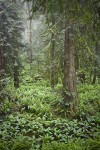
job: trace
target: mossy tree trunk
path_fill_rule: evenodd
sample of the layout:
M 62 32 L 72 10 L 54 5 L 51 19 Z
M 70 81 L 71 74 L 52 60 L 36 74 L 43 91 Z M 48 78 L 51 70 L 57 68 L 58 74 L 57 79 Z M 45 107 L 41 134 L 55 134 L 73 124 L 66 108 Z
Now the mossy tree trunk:
M 73 32 L 73 27 L 66 22 L 65 25 L 66 23 L 65 28 L 65 36 L 64 51 L 64 72 L 63 87 L 63 95 L 64 101 L 67 107 L 66 109 L 67 109 L 71 112 L 75 112 L 77 107 L 77 97 L 76 82 L 75 68 L 74 55 L 74 47 Z

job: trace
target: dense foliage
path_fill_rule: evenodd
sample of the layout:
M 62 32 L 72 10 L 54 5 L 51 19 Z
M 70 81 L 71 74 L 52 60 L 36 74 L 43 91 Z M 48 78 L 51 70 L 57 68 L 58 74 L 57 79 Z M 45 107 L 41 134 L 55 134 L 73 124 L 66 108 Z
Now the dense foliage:
M 59 83 L 56 87 L 55 92 L 52 91 L 47 81 L 38 81 L 35 83 L 26 83 L 22 84 L 18 90 L 14 90 L 13 85 L 11 89 L 11 83 L 4 89 L 7 93 L 5 101 L 1 106 L 1 110 L 2 114 L 0 122 L 1 122 L 0 129 L 1 145 L 5 144 L 10 149 L 24 149 L 29 149 L 31 146 L 31 149 L 40 149 L 41 145 L 43 150 L 48 149 L 52 150 L 59 149 L 66 149 L 66 148 L 75 150 L 90 149 L 92 150 L 95 146 L 99 147 L 100 145 L 99 140 L 98 142 L 100 127 L 100 123 L 99 112 L 100 110 L 99 97 L 100 85 L 79 85 L 78 87 L 79 99 L 80 97 L 79 109 L 75 115 L 68 118 L 66 118 L 68 112 L 62 106 L 63 104 L 61 100 L 61 86 Z M 8 100 L 8 95 L 12 96 L 12 99 Z M 7 115 L 4 118 L 4 112 Z M 85 141 L 85 147 L 83 146 Z M 59 96 L 58 94 L 59 91 Z
M 0 150 L 100 150 L 100 59 L 100 28 L 100 5 L 99 1 L 83 0 L 78 1 L 74 0 L 70 1 L 66 0 L 26 0 L 22 1 L 12 0 L 0 0 Z

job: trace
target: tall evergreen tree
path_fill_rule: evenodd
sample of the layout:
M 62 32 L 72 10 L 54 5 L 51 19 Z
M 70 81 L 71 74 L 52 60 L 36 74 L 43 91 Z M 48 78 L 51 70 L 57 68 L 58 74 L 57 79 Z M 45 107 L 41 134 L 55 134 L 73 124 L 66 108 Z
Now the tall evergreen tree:
M 18 7 L 19 4 L 14 2 L 11 0 L 0 0 L 0 11 L 1 9 L 0 16 L 0 69 L 3 69 L 6 74 L 10 74 L 14 79 L 14 86 L 17 87 L 19 86 L 18 75 L 19 77 L 19 58 L 18 54 L 19 52 L 19 48 L 22 46 L 21 41 L 22 21 L 21 23 Z

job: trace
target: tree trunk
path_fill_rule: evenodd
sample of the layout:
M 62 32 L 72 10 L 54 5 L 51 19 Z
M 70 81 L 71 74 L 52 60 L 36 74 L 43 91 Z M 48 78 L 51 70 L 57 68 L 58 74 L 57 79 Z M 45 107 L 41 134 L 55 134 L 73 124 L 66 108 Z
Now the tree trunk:
M 4 39 L 6 35 L 5 30 L 5 25 L 4 24 L 5 20 L 5 16 L 3 14 L 2 16 L 2 24 L 3 22 L 2 29 L 3 33 L 1 37 L 2 39 L 1 53 L 2 57 L 2 68 L 6 73 L 6 61 L 5 57 L 6 51 L 6 44 L 5 39 Z
M 19 88 L 19 66 L 20 65 L 16 64 L 14 66 L 14 86 L 15 88 Z
M 3 68 L 3 61 L 2 50 L 0 48 L 0 72 Z
M 54 33 L 52 33 L 51 42 L 51 59 L 52 63 L 50 64 L 52 64 L 51 69 L 51 87 L 54 88 L 55 82 L 55 72 L 54 67 L 55 69 L 54 65 L 55 66 L 54 62 L 55 48 L 55 44 Z
M 31 12 L 30 7 L 30 2 L 27 2 L 28 13 L 29 19 L 29 45 L 30 43 L 29 51 L 29 57 L 30 63 L 30 67 L 31 69 L 32 61 L 32 20 L 30 19 L 31 15 L 31 14 L 30 10 Z
M 52 63 L 51 68 L 51 86 L 54 90 L 55 82 L 55 78 L 56 74 L 55 69 L 56 69 L 55 64 L 55 35 L 54 31 L 52 31 L 51 38 L 51 62 L 52 60 L 51 65 Z M 53 27 L 55 23 L 55 19 L 54 15 L 51 15 L 51 20 L 52 18 L 51 23 L 52 21 L 52 27 Z
M 96 82 L 96 77 L 97 77 L 96 73 L 96 69 L 94 69 L 94 72 L 92 84 L 95 84 Z
M 64 52 L 64 72 L 63 87 L 63 96 L 65 104 L 71 112 L 75 112 L 76 111 L 77 103 L 77 97 L 76 82 L 75 68 L 74 55 L 74 48 L 73 33 L 73 28 L 70 24 L 70 27 L 66 22 L 65 29 L 65 37 Z
M 2 54 L 2 50 L 0 49 L 0 80 L 1 78 L 4 78 L 5 75 L 5 68 L 4 68 L 4 63 L 3 63 L 3 54 Z M 1 47 L 0 47 L 1 48 Z
M 19 65 L 18 52 L 19 54 L 18 50 L 19 49 L 15 50 L 14 51 L 13 63 L 14 65 L 14 75 L 13 73 L 14 79 L 14 86 L 15 88 L 19 88 Z
M 98 48 L 100 47 L 98 41 L 96 43 L 95 54 L 94 67 L 93 77 L 92 84 L 95 84 L 96 83 L 97 73 L 99 69 L 97 68 L 99 68 L 99 64 L 98 60 L 99 54 L 100 49 Z
M 18 49 L 19 45 L 16 50 L 15 48 L 14 50 L 13 53 L 14 51 L 14 56 L 12 57 L 13 65 L 13 74 L 14 86 L 15 88 L 19 88 L 19 59 L 18 55 L 19 53 Z M 16 35 L 18 31 L 16 27 L 15 26 L 15 31 L 13 33 L 13 38 L 16 39 Z M 12 4 L 16 6 L 17 5 L 16 0 L 12 0 Z

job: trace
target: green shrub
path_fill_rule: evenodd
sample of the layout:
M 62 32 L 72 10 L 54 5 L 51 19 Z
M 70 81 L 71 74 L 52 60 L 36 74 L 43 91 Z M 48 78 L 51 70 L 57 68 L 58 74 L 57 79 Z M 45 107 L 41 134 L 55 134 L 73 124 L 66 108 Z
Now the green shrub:
M 22 143 L 16 142 L 13 146 L 11 150 L 29 150 L 30 146 L 31 145 L 27 145 L 27 143 Z
M 87 140 L 87 149 L 85 150 L 100 150 L 100 138 L 96 139 L 91 139 Z
M 50 143 L 45 143 L 47 144 L 44 143 L 42 147 L 42 150 L 100 150 L 100 139 L 88 139 L 88 140 L 83 142 L 82 140 L 68 141 L 68 143 L 66 143 L 66 144 L 62 142 L 58 142 L 54 141 Z
M 94 115 L 95 113 L 100 111 L 100 85 L 80 85 L 78 86 L 79 100 L 79 110 L 78 110 L 80 114 L 83 112 L 85 112 L 89 114 Z
M 86 115 L 80 116 L 80 120 L 76 119 L 70 120 L 64 119 L 46 120 L 47 117 L 50 118 L 47 116 L 45 114 L 44 118 L 41 119 L 41 117 L 36 116 L 36 118 L 31 114 L 26 113 L 24 114 L 18 114 L 18 113 L 14 115 L 9 115 L 4 122 L 3 122 L 1 126 L 0 124 L 1 130 L 0 136 L 5 140 L 15 138 L 21 134 L 22 135 L 31 137 L 34 135 L 36 139 L 39 137 L 45 138 L 43 139 L 48 141 L 46 142 L 51 142 L 52 140 L 62 142 L 64 142 L 70 139 L 74 139 L 79 138 L 84 139 L 93 137 L 91 138 L 93 138 L 97 137 L 99 133 L 99 128 L 100 118 L 98 114 L 98 117 Z
M 84 147 L 83 143 L 81 142 L 83 141 L 77 140 L 76 142 L 72 141 L 70 141 L 67 143 L 66 144 L 62 142 L 58 142 L 54 141 L 50 143 L 44 144 L 43 143 L 42 150 L 85 150 Z
M 0 141 L 0 150 L 8 150 L 7 142 Z
M 0 150 L 5 150 L 5 147 L 3 143 L 1 141 L 0 143 Z
M 67 145 L 67 149 L 65 150 L 85 150 L 84 143 L 83 145 L 82 140 L 77 140 L 75 141 L 69 141 Z
M 21 140 L 21 136 L 20 139 L 14 141 L 13 145 L 11 149 L 12 150 L 29 150 L 31 147 L 31 142 L 26 138 L 22 137 L 22 138 Z
M 67 150 L 67 144 L 63 143 L 58 143 L 60 142 L 53 141 L 53 142 L 45 144 L 43 144 L 42 149 L 43 150 Z

